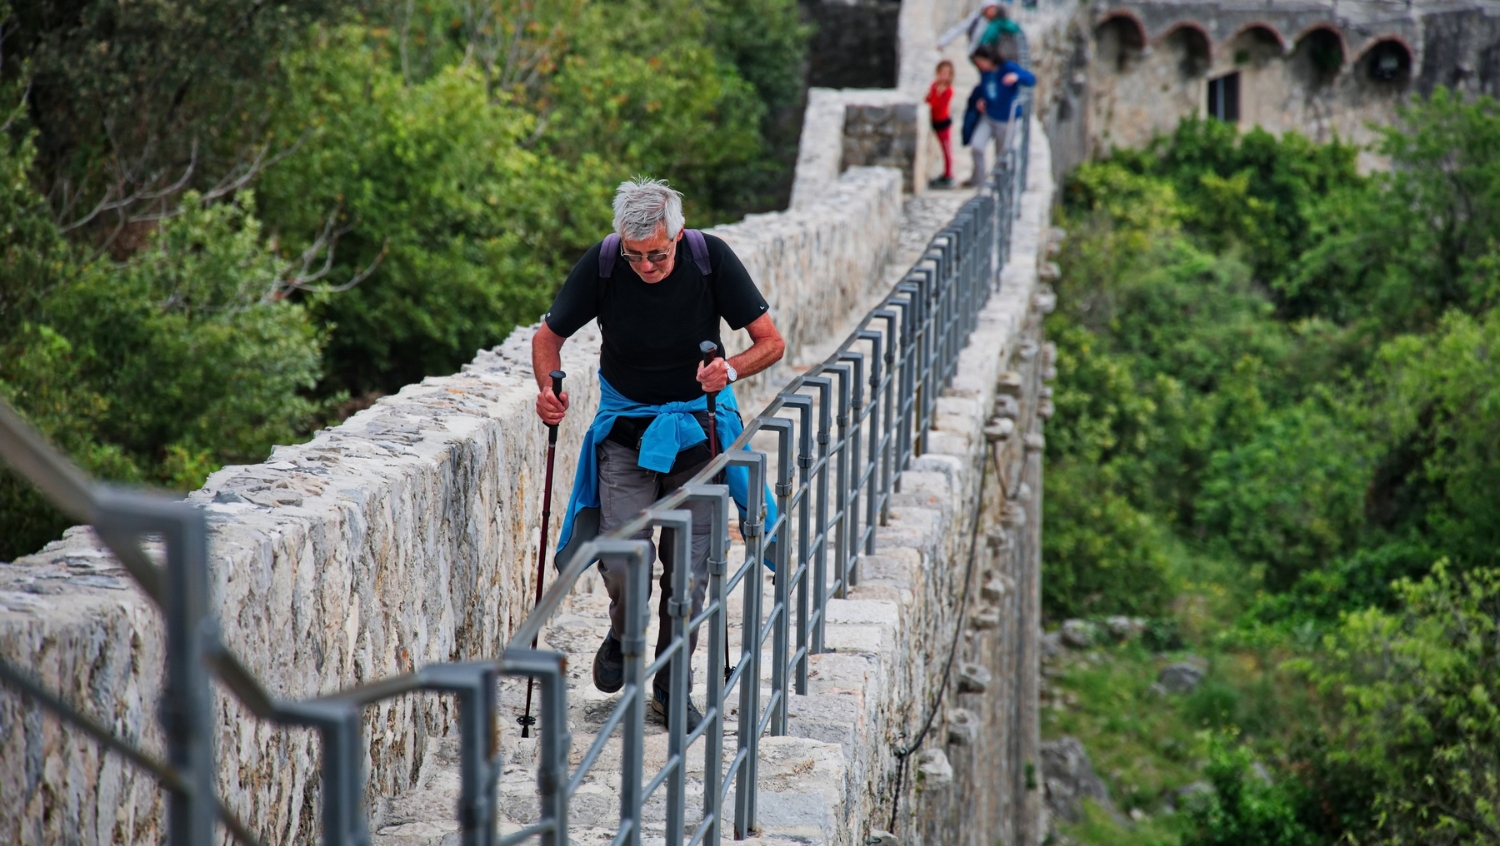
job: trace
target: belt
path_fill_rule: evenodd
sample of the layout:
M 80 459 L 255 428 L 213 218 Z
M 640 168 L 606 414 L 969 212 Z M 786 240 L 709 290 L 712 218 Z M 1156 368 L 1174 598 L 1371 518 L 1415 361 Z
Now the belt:
M 606 439 L 639 452 L 644 434 L 655 418 L 649 417 L 618 417 Z M 675 475 L 706 463 L 711 457 L 708 442 L 706 441 L 680 451 L 667 475 Z M 712 423 L 706 411 L 692 414 L 706 432 Z

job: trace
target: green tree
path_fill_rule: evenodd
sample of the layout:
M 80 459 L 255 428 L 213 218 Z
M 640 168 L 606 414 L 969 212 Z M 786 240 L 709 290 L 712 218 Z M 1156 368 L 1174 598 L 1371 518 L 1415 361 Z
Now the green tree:
M 1392 169 L 1376 176 L 1367 190 L 1332 191 L 1311 219 L 1310 233 L 1315 243 L 1278 285 L 1282 295 L 1301 309 L 1348 321 L 1374 321 L 1373 333 L 1432 328 L 1449 308 L 1473 312 L 1493 306 L 1500 292 L 1500 166 L 1492 152 L 1500 146 L 1500 103 L 1487 96 L 1467 102 L 1459 95 L 1439 87 L 1427 100 L 1418 100 L 1400 110 L 1397 124 L 1383 129 L 1379 152 L 1391 158 Z
M 279 234 L 283 250 L 294 256 L 313 246 L 312 233 L 336 234 L 330 272 L 294 298 L 305 298 L 320 322 L 333 327 L 326 354 L 330 388 L 356 393 L 372 390 L 391 392 L 428 374 L 453 372 L 479 349 L 499 343 L 518 324 L 539 319 L 573 259 L 608 227 L 610 181 L 598 160 L 585 154 L 578 169 L 523 145 L 536 123 L 524 109 L 489 99 L 483 77 L 475 67 L 449 66 L 411 85 L 365 39 L 361 28 L 324 32 L 313 48 L 291 60 L 292 99 L 283 106 L 293 131 L 309 131 L 303 150 L 263 178 L 261 194 L 268 224 Z
M 295 0 L 271 4 L 258 0 L 158 0 L 124 3 L 111 0 L 61 0 L 0 7 L 5 50 L 0 51 L 0 81 L 25 89 L 29 129 L 35 130 L 38 156 L 31 176 L 53 219 L 92 244 L 110 246 L 122 257 L 143 243 L 155 219 L 174 212 L 182 192 L 195 189 L 212 197 L 232 195 L 267 162 L 293 145 L 296 139 L 267 131 L 267 101 L 281 84 L 283 52 L 300 40 L 309 23 L 332 15 L 338 6 L 326 0 Z
M 767 166 L 760 125 L 768 110 L 753 86 L 739 75 L 733 63 L 715 52 L 708 33 L 714 8 L 683 0 L 660 2 L 630 0 L 617 4 L 591 4 L 578 27 L 587 34 L 563 60 L 547 91 L 554 104 L 539 146 L 570 162 L 588 154 L 596 155 L 609 173 L 649 173 L 666 177 L 686 195 L 686 211 L 696 226 L 708 226 L 739 215 L 753 196 L 744 186 L 762 184 L 760 170 Z
M 265 247 L 247 194 L 240 205 L 203 206 L 189 193 L 181 214 L 157 229 L 145 248 L 127 263 L 79 261 L 41 227 L 31 235 L 48 254 L 44 292 L 23 319 L 7 326 L 0 344 L 0 394 L 89 471 L 109 480 L 147 482 L 180 490 L 198 487 L 212 470 L 225 463 L 261 461 L 274 444 L 295 441 L 322 417 L 324 406 L 305 398 L 320 374 L 320 336 L 302 307 L 268 298 L 288 269 Z M 18 477 L 0 473 L 0 560 L 34 550 L 69 525 Z
M 1324 197 L 1365 184 L 1354 167 L 1358 148 L 1338 141 L 1319 145 L 1296 133 L 1273 134 L 1257 128 L 1241 135 L 1233 124 L 1209 119 L 1190 118 L 1181 122 L 1173 134 L 1155 139 L 1143 152 L 1116 152 L 1115 161 L 1139 173 L 1160 177 L 1172 185 L 1183 204 L 1183 226 L 1205 248 L 1215 253 L 1234 252 L 1243 257 L 1259 283 L 1267 285 L 1286 276 L 1292 264 L 1318 241 L 1313 224 L 1324 212 Z
M 1374 466 L 1373 444 L 1359 427 L 1351 425 L 1330 396 L 1277 409 L 1259 417 L 1246 437 L 1232 441 L 1212 455 L 1195 508 L 1199 527 L 1225 547 L 1223 551 L 1264 567 L 1266 587 L 1279 592 L 1291 587 L 1298 577 L 1353 549 L 1364 523 L 1365 490 Z
M 1299 785 L 1293 781 L 1277 782 L 1260 778 L 1254 771 L 1254 754 L 1249 748 L 1219 733 L 1210 741 L 1210 757 L 1205 772 L 1214 791 L 1189 799 L 1187 814 L 1191 826 L 1183 839 L 1183 846 L 1315 846 L 1317 839 L 1299 817 Z
M 1491 310 L 1479 317 L 1451 311 L 1431 334 L 1399 336 L 1383 346 L 1378 356 L 1371 407 L 1383 438 L 1393 449 L 1371 493 L 1377 519 L 1393 531 L 1417 530 L 1461 566 L 1500 566 L 1500 402 L 1500 370 L 1495 359 L 1500 349 L 1500 311 Z
M 1440 563 L 1426 579 L 1396 583 L 1401 608 L 1391 612 L 1374 609 L 1352 612 L 1324 642 L 1324 655 L 1295 661 L 1293 668 L 1306 672 L 1325 697 L 1323 720 L 1325 767 L 1372 775 L 1375 801 L 1368 818 L 1370 837 L 1360 842 L 1391 844 L 1447 844 L 1495 842 L 1500 836 L 1500 711 L 1493 694 L 1500 686 L 1500 571 L 1480 569 L 1461 574 Z

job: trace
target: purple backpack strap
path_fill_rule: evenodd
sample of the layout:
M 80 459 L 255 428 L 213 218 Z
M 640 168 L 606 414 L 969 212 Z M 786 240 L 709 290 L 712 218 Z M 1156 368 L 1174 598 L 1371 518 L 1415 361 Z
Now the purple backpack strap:
M 694 229 L 683 230 L 696 266 L 705 277 L 712 273 L 706 240 L 702 232 Z M 610 278 L 620 251 L 620 236 L 616 233 L 612 233 L 603 240 L 600 250 L 598 274 L 600 278 Z
M 709 258 L 706 240 L 702 232 L 695 229 L 685 229 L 684 233 L 689 245 L 694 261 L 703 276 L 708 276 L 713 272 Z
M 599 257 L 599 277 L 604 278 L 610 278 L 620 250 L 620 236 L 616 233 L 611 233 L 602 241 Z

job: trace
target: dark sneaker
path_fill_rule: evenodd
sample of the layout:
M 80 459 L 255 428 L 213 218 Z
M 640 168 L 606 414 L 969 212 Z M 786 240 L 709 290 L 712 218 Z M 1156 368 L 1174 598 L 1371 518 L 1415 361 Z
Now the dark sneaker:
M 668 720 L 668 712 L 669 696 L 663 689 L 653 686 L 653 696 L 650 703 L 652 713 L 662 721 L 665 726 Z M 686 732 L 690 733 L 696 730 L 704 718 L 689 696 L 686 709 Z
M 954 180 L 950 177 L 943 176 L 929 180 L 929 188 L 938 189 L 942 189 L 951 188 L 954 184 Z
M 615 693 L 623 687 L 623 658 L 621 644 L 611 631 L 604 640 L 596 654 L 593 665 L 593 680 L 596 688 L 605 693 Z

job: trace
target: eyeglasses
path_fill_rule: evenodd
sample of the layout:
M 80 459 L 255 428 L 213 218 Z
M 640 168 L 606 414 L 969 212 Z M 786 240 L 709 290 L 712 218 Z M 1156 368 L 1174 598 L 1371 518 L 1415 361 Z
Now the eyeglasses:
M 627 262 L 631 264 L 635 264 L 646 261 L 656 264 L 663 262 L 671 256 L 672 252 L 668 251 L 654 252 L 643 255 L 629 253 L 622 249 L 620 255 Z

